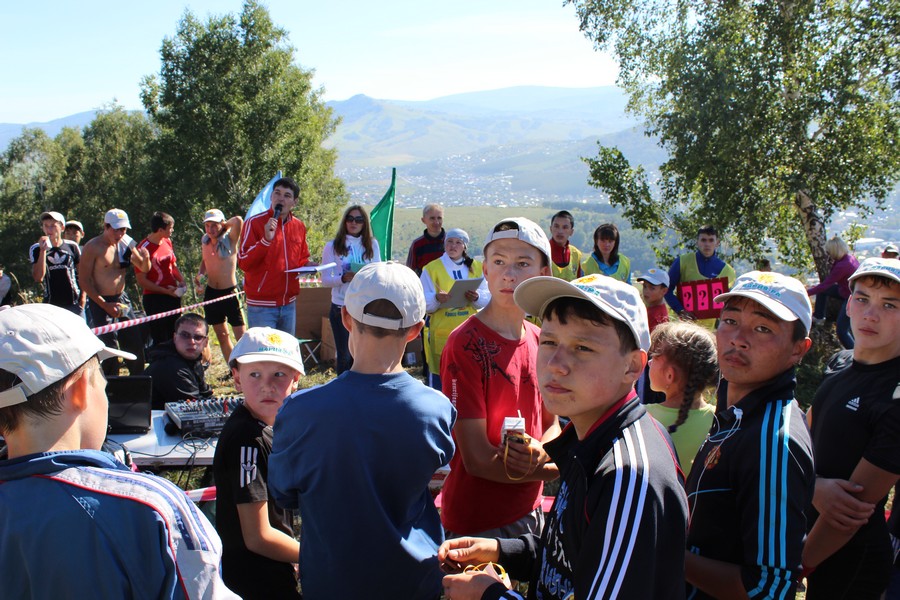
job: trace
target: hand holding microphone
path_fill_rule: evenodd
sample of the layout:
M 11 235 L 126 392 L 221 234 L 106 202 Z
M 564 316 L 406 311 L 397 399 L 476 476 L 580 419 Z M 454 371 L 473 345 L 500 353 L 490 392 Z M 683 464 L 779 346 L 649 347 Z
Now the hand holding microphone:
M 273 212 L 273 217 L 267 223 L 265 227 L 264 234 L 266 241 L 271 242 L 274 238 L 277 227 L 278 219 L 279 219 L 283 208 L 281 204 L 275 204 Z

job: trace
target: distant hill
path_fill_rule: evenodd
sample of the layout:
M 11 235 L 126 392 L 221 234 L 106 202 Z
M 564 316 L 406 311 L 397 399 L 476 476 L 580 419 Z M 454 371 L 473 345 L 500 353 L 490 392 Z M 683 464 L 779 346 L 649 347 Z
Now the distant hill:
M 0 149 L 6 149 L 10 141 L 21 134 L 24 128 L 39 128 L 44 130 L 49 137 L 54 137 L 65 127 L 74 127 L 81 128 L 89 124 L 95 117 L 97 111 L 86 111 L 46 122 L 41 123 L 35 122 L 24 124 L 20 124 L 0 123 Z

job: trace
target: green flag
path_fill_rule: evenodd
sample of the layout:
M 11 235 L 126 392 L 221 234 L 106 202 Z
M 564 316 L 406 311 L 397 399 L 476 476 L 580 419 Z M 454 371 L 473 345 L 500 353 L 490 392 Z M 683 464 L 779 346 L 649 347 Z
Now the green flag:
M 396 168 L 392 168 L 392 178 L 390 186 L 381 200 L 371 211 L 370 217 L 373 235 L 378 241 L 380 247 L 381 259 L 385 261 L 391 259 L 392 253 L 393 220 L 396 185 Z

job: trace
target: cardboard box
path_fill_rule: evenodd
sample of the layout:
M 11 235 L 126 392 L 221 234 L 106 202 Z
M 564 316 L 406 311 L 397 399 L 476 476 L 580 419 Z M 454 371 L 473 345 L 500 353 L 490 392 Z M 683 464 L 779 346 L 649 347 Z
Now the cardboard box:
M 311 339 L 315 340 L 322 339 L 322 318 L 325 317 L 326 325 L 331 303 L 331 288 L 321 287 L 301 287 L 295 303 L 296 319 L 295 336 L 299 339 Z
M 327 316 L 321 319 L 320 327 L 321 329 L 321 344 L 319 350 L 319 359 L 323 362 L 332 362 L 336 360 L 336 354 L 334 338 L 329 319 Z

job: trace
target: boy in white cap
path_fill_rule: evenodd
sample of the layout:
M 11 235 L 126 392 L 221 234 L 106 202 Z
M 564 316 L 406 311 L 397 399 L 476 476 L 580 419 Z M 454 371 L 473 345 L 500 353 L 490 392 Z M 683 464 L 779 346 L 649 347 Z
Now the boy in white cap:
M 276 420 L 273 452 L 270 459 L 269 488 L 280 507 L 300 508 L 303 540 L 299 568 L 303 594 L 307 600 L 361 597 L 413 600 L 433 600 L 440 595 L 442 573 L 435 555 L 444 535 L 428 486 L 434 472 L 448 463 L 455 449 L 450 433 L 456 413 L 446 397 L 409 375 L 401 365 L 406 344 L 420 334 L 425 313 L 425 298 L 417 275 L 403 264 L 391 261 L 369 263 L 360 269 L 349 284 L 341 314 L 354 360 L 351 368 L 327 384 L 298 392 L 287 399 Z
M 820 386 L 807 415 L 815 450 L 816 486 L 810 518 L 813 523 L 803 551 L 803 566 L 809 573 L 807 598 L 880 598 L 889 582 L 894 557 L 884 515 L 884 509 L 888 494 L 900 476 L 900 263 L 896 259 L 870 258 L 865 260 L 849 278 L 851 294 L 846 308 L 855 341 L 853 350 L 840 353 L 845 367 L 827 376 Z
M 233 294 L 236 288 L 237 249 L 243 223 L 243 217 L 236 215 L 227 220 L 221 210 L 213 208 L 207 211 L 204 216 L 204 225 L 205 233 L 202 238 L 202 263 L 194 281 L 198 294 L 202 294 L 205 302 Z M 229 362 L 233 345 L 228 330 L 228 323 L 232 328 L 235 340 L 240 340 L 245 330 L 245 323 L 238 297 L 233 297 L 204 306 L 206 319 L 215 332 L 225 361 Z
M 123 320 L 135 319 L 129 297 L 124 293 L 126 272 L 133 267 L 145 273 L 151 269 L 150 253 L 144 248 L 139 248 L 127 232 L 131 225 L 127 214 L 123 210 L 114 208 L 105 213 L 103 233 L 87 242 L 83 248 L 78 274 L 79 284 L 89 298 L 87 308 L 90 313 L 90 322 L 96 327 Z M 137 360 L 127 361 L 130 375 L 136 375 L 144 370 L 143 341 L 137 327 L 129 327 L 116 332 L 104 334 L 101 338 L 106 345 L 123 347 L 137 356 Z M 112 360 L 104 363 L 104 372 L 108 375 L 118 375 L 118 363 Z
M 560 469 L 561 484 L 542 535 L 528 534 L 515 539 L 458 538 L 443 543 L 438 557 L 451 568 L 491 561 L 504 566 L 512 578 L 529 580 L 529 597 L 552 599 L 589 598 L 684 598 L 684 564 L 680 558 L 684 550 L 687 503 L 669 439 L 642 405 L 633 388 L 646 363 L 650 337 L 644 308 L 636 288 L 609 277 L 597 273 L 568 282 L 548 277 L 531 278 L 515 290 L 515 301 L 527 312 L 543 318 L 536 368 L 545 405 L 551 412 L 572 419 L 558 438 L 543 445 Z M 486 574 L 464 574 L 445 577 L 444 586 L 448 598 L 522 598 Z
M 539 328 L 525 320 L 526 312 L 513 301 L 513 291 L 525 280 L 538 276 L 550 276 L 551 252 L 548 239 L 542 229 L 532 221 L 521 217 L 504 219 L 490 230 L 485 240 L 483 272 L 492 298 L 486 307 L 451 332 L 441 358 L 441 379 L 443 390 L 460 413 L 453 435 L 459 448 L 443 488 L 442 521 L 449 537 L 467 535 L 513 537 L 526 532 L 539 533 L 543 523 L 542 500 L 543 481 L 555 479 L 559 473 L 542 448 L 542 442 L 555 438 L 559 432 L 558 420 L 542 404 L 536 374 Z M 504 443 L 503 429 L 507 418 L 524 420 L 517 429 L 527 443 Z
M 40 219 L 43 234 L 37 242 L 31 246 L 29 253 L 34 281 L 43 285 L 43 301 L 83 316 L 84 312 L 85 295 L 79 288 L 76 274 L 81 256 L 81 249 L 76 243 L 62 237 L 65 226 L 65 217 L 57 211 L 43 212 Z
M 269 457 L 271 453 L 275 418 L 286 397 L 293 392 L 304 370 L 298 340 L 287 333 L 267 327 L 250 328 L 231 352 L 231 367 L 236 389 L 244 395 L 244 402 L 229 417 L 218 440 L 214 460 L 214 475 L 217 488 L 216 526 L 223 543 L 223 578 L 228 586 L 246 600 L 300 598 L 294 566 L 299 557 L 299 543 L 293 536 L 293 512 L 277 507 L 267 487 Z
M 68 239 L 79 245 L 85 234 L 83 226 L 81 222 L 77 220 L 68 220 L 65 224 L 65 228 L 63 234 L 63 238 Z
M 806 530 L 805 511 L 812 499 L 815 476 L 810 438 L 801 409 L 794 398 L 795 368 L 812 345 L 808 335 L 813 313 L 806 290 L 799 281 L 778 273 L 753 271 L 739 277 L 730 292 L 716 296 L 715 302 L 724 302 L 716 334 L 720 379 L 716 415 L 707 439 L 698 451 L 686 483 L 691 513 L 685 561 L 685 573 L 691 598 L 792 598 L 801 570 L 801 551 Z
M 99 359 L 125 354 L 108 348 L 87 328 L 84 319 L 55 306 L 31 304 L 0 310 L 0 432 L 8 444 L 9 460 L 0 461 L 0 572 L 0 589 L 7 598 L 113 598 L 136 597 L 173 598 L 235 598 L 219 577 L 221 546 L 213 527 L 178 487 L 156 476 L 135 473 L 100 449 L 106 435 L 108 404 Z
M 668 272 L 656 268 L 652 268 L 636 279 L 642 283 L 641 294 L 646 310 L 651 334 L 656 326 L 669 320 L 669 310 L 664 298 L 670 283 Z

